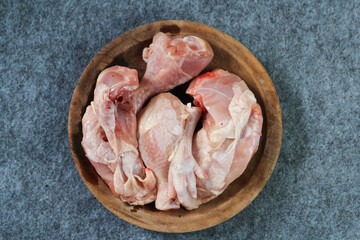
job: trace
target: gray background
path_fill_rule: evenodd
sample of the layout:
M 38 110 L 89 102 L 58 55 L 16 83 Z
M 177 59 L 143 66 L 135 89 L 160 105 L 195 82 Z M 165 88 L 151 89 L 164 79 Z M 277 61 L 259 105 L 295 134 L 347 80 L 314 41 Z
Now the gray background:
M 30 1 L 0 1 L 0 112 L 0 182 L 0 238 L 83 239 L 115 238 L 126 239 L 163 239 L 167 238 L 194 239 L 360 239 L 360 233 L 360 155 L 359 126 L 360 58 L 360 1 L 277 1 L 271 2 L 235 1 L 165 1 L 114 1 L 110 2 Z M 104 45 L 122 33 L 142 24 L 164 19 L 179 19 L 197 21 L 214 27 L 236 38 L 254 53 L 267 70 L 277 90 L 281 104 L 284 124 L 283 142 L 277 165 L 268 183 L 258 196 L 247 208 L 231 219 L 213 228 L 189 234 L 164 234 L 141 229 L 118 218 L 103 207 L 86 188 L 74 165 L 68 143 L 67 118 L 71 96 L 81 73 L 88 63 Z

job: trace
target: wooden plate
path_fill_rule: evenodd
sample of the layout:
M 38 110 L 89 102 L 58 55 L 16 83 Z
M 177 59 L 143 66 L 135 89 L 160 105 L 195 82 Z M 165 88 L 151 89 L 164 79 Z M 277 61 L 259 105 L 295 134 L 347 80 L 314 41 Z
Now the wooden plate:
M 187 232 L 201 230 L 218 224 L 234 216 L 247 206 L 257 195 L 267 182 L 275 166 L 280 149 L 282 132 L 282 124 L 281 111 L 277 94 L 269 76 L 264 68 L 251 52 L 235 39 L 224 33 L 212 27 L 198 23 L 186 21 L 173 20 L 149 23 L 131 30 L 119 36 L 104 47 L 91 61 L 82 74 L 74 91 L 70 107 L 68 126 L 70 145 L 75 164 L 86 185 L 95 197 L 110 211 L 128 222 L 147 229 L 164 232 Z M 150 44 L 155 33 L 161 31 L 176 34 L 194 35 L 207 40 L 214 50 L 214 58 L 205 71 L 221 68 L 240 76 L 254 93 L 263 111 L 264 121 L 259 149 L 252 159 L 243 175 L 232 183 L 220 196 L 192 211 L 181 209 L 167 212 L 156 210 L 153 203 L 143 206 L 131 206 L 123 202 L 112 194 L 108 187 L 98 175 L 86 157 L 81 145 L 82 135 L 82 129 L 81 120 L 87 106 L 93 98 L 93 92 L 98 74 L 104 69 L 113 65 L 121 65 L 137 69 L 141 79 L 146 66 L 141 57 L 143 48 Z M 187 86 L 181 86 L 172 91 L 184 101 L 189 100 L 183 95 Z

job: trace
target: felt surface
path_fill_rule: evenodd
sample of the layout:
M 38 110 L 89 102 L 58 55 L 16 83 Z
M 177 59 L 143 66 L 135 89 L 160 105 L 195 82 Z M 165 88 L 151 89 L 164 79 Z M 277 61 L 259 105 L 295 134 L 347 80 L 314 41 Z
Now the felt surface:
M 0 239 L 40 238 L 45 239 L 108 239 L 112 238 L 129 239 L 296 239 L 360 239 L 360 144 L 359 140 L 360 122 L 359 104 L 360 100 L 360 1 L 275 1 L 266 3 L 254 1 L 162 1 L 92 1 L 86 2 L 64 1 L 2 1 L 0 5 L 0 153 Z M 217 226 L 199 232 L 183 234 L 165 234 L 145 230 L 121 220 L 103 207 L 88 190 L 79 175 L 73 162 L 68 142 L 67 125 L 69 105 L 73 91 L 82 72 L 88 63 L 104 45 L 122 33 L 142 24 L 164 19 L 179 19 L 195 21 L 210 25 L 236 38 L 254 53 L 268 72 L 277 90 L 281 104 L 284 124 L 282 146 L 277 165 L 268 183 L 258 196 L 247 208 L 231 219 Z

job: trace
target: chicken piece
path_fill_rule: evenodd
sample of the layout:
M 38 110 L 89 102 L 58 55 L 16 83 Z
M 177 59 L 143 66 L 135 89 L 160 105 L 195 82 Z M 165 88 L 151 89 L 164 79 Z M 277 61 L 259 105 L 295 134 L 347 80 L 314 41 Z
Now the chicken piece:
M 95 141 L 100 141 L 99 137 L 108 142 L 108 147 L 112 149 L 116 160 L 109 165 L 107 161 L 97 161 L 93 159 L 89 150 L 88 156 L 91 161 L 103 164 L 107 164 L 113 174 L 113 178 L 110 187 L 124 201 L 134 205 L 145 204 L 155 200 L 156 194 L 156 179 L 151 170 L 145 168 L 137 150 L 138 144 L 137 145 L 136 132 L 137 126 L 134 106 L 129 100 L 129 96 L 138 86 L 138 80 L 136 70 L 118 66 L 114 66 L 103 71 L 99 75 L 94 93 L 94 98 L 93 109 L 95 113 L 93 117 L 97 119 L 100 127 L 105 134 L 104 136 L 94 135 Z M 111 174 L 101 164 L 101 172 L 105 172 L 108 179 Z M 84 128 L 84 134 L 93 130 Z M 108 184 L 109 181 L 104 179 Z
M 143 104 L 148 98 L 157 94 L 171 89 L 188 81 L 197 75 L 209 64 L 213 57 L 213 52 L 209 44 L 203 39 L 193 36 L 183 36 L 181 35 L 173 36 L 160 32 L 153 37 L 153 42 L 149 47 L 143 50 L 143 58 L 147 65 L 145 74 L 140 82 L 140 86 L 135 92 L 134 100 L 136 103 L 136 110 L 139 110 Z
M 160 92 L 169 90 L 189 80 L 203 70 L 213 57 L 213 53 L 209 44 L 203 40 L 196 37 L 187 37 L 181 36 L 171 37 L 162 33 L 154 35 L 154 42 L 149 48 L 144 50 L 144 60 L 148 62 L 147 69 L 140 88 L 136 70 L 118 66 L 114 66 L 104 70 L 99 75 L 94 93 L 94 100 L 93 109 L 101 130 L 103 139 L 110 152 L 115 155 L 116 160 L 106 158 L 95 146 L 85 146 L 88 158 L 113 191 L 125 201 L 131 204 L 143 204 L 153 201 L 156 195 L 156 178 L 150 169 L 145 169 L 137 149 L 136 129 L 137 127 L 136 114 L 148 98 Z M 100 141 L 100 134 L 92 134 L 99 139 L 95 141 Z M 84 127 L 83 132 L 92 130 Z M 112 173 L 113 179 L 109 180 Z
M 129 116 L 124 117 L 123 113 L 133 112 L 130 106 L 117 108 L 118 105 L 126 101 L 131 93 L 138 88 L 139 84 L 138 78 L 136 70 L 118 66 L 114 66 L 104 70 L 99 74 L 94 92 L 94 109 L 99 122 L 102 127 L 103 128 L 109 142 L 114 151 L 116 156 L 119 156 L 121 151 L 125 148 L 135 145 L 132 138 L 127 138 L 128 132 L 135 128 L 136 132 L 136 123 L 129 122 L 134 116 Z M 117 113 L 119 109 L 121 113 Z M 131 119 L 126 119 L 128 117 Z
M 197 199 L 196 177 L 203 179 L 207 177 L 203 170 L 200 168 L 192 154 L 192 141 L 195 128 L 199 119 L 201 115 L 201 109 L 187 105 L 186 109 L 190 115 L 184 127 L 184 134 L 179 142 L 176 151 L 170 156 L 169 161 L 171 162 L 169 170 L 168 181 L 168 188 L 170 196 L 177 196 L 180 203 L 184 207 L 189 210 L 197 208 L 196 204 L 194 205 L 193 199 Z
M 247 124 L 241 134 L 240 140 L 237 144 L 235 152 L 235 156 L 233 160 L 232 164 L 230 168 L 231 169 L 230 173 L 226 176 L 226 185 L 228 185 L 240 176 L 246 169 L 247 165 L 251 158 L 256 152 L 258 148 L 260 140 L 263 121 L 263 117 L 261 112 L 261 108 L 259 104 L 255 103 L 252 108 L 250 117 Z
M 83 138 L 81 143 L 85 151 L 86 156 L 94 167 L 97 172 L 103 180 L 107 183 L 111 190 L 116 196 L 117 194 L 114 189 L 113 175 L 117 164 L 117 159 L 109 143 L 106 138 L 106 136 L 98 121 L 97 117 L 96 117 L 92 106 L 90 104 L 87 108 L 82 120 L 83 132 Z
M 156 196 L 156 180 L 151 170 L 147 169 L 143 170 L 142 161 L 126 161 L 126 164 L 123 164 L 115 154 L 108 141 L 104 131 L 100 124 L 93 108 L 94 104 L 93 103 L 89 106 L 88 106 L 82 120 L 83 132 L 83 136 L 82 145 L 85 151 L 87 157 L 99 175 L 108 185 L 114 195 L 121 197 L 123 201 L 136 205 L 142 205 L 154 201 Z M 128 165 L 125 170 L 120 173 L 120 169 L 122 169 L 122 165 Z M 140 174 L 134 174 L 134 172 L 140 172 Z M 117 178 L 122 177 L 121 181 Z M 145 171 L 145 173 L 141 173 L 141 171 Z M 145 176 L 144 180 L 141 176 Z M 128 169 L 132 167 L 135 169 Z
M 222 70 L 215 70 L 215 71 L 203 74 L 192 81 L 187 91 L 187 93 L 193 96 L 195 105 L 199 106 L 203 109 L 205 116 L 203 122 L 203 127 L 196 133 L 193 143 L 193 154 L 199 165 L 204 171 L 209 178 L 203 179 L 198 179 L 197 185 L 198 189 L 198 199 L 193 199 L 193 206 L 197 206 L 210 200 L 221 194 L 230 183 L 241 175 L 247 166 L 252 156 L 257 150 L 261 133 L 262 123 L 261 107 L 256 103 L 255 97 L 242 80 L 235 75 Z
M 155 203 L 156 208 L 160 210 L 166 210 L 179 208 L 179 200 L 182 204 L 182 198 L 186 200 L 186 196 L 191 192 L 191 196 L 196 196 L 196 182 L 195 173 L 202 177 L 203 173 L 192 156 L 191 148 L 192 136 L 197 122 L 202 111 L 198 108 L 183 105 L 180 100 L 170 93 L 162 93 L 152 99 L 139 116 L 138 127 L 139 148 L 142 158 L 147 166 L 153 171 L 157 179 L 157 185 L 158 191 Z M 177 200 L 176 192 L 180 193 Z

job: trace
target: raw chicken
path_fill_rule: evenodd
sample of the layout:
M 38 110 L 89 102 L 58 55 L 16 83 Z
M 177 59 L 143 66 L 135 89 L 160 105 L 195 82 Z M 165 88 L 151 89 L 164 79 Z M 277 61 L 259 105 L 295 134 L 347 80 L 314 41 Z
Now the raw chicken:
M 170 196 L 177 196 L 179 201 L 181 205 L 188 209 L 192 209 L 198 206 L 194 206 L 193 199 L 197 199 L 196 178 L 197 177 L 201 179 L 207 178 L 207 176 L 197 163 L 192 153 L 192 143 L 194 131 L 201 114 L 200 108 L 191 107 L 188 104 L 187 110 L 190 115 L 186 125 L 184 129 L 184 135 L 180 141 L 178 145 L 177 149 L 169 160 L 171 162 L 169 170 L 169 174 L 168 178 L 169 182 L 169 192 Z
M 100 125 L 98 120 L 94 112 L 92 104 L 88 106 L 82 120 L 83 132 L 83 136 L 82 145 L 85 151 L 87 157 L 98 173 L 102 178 L 109 186 L 112 192 L 116 195 L 118 195 L 114 189 L 113 174 L 115 170 L 117 163 L 117 159 L 108 141 L 106 141 L 106 137 L 104 132 Z
M 97 131 L 105 134 L 96 134 L 93 129 L 86 128 L 86 123 L 83 123 L 84 142 L 86 143 L 87 135 L 94 134 L 88 141 L 99 142 L 106 146 L 107 154 L 111 154 L 111 162 L 105 160 L 107 159 L 104 151 L 101 152 L 96 149 L 96 144 L 90 145 L 83 144 L 85 150 L 90 161 L 102 164 L 102 165 L 93 164 L 99 174 L 108 184 L 110 188 L 126 202 L 133 204 L 144 204 L 154 201 L 156 196 L 156 181 L 155 177 L 150 169 L 145 168 L 137 150 L 136 127 L 136 116 L 134 106 L 128 101 L 130 95 L 138 86 L 138 80 L 136 70 L 118 66 L 114 66 L 105 70 L 99 75 L 94 93 L 94 102 L 92 105 L 95 115 L 90 116 L 98 121 Z M 98 153 L 98 159 L 94 158 L 94 152 Z M 112 181 L 109 180 L 111 175 Z M 96 120 L 92 119 L 93 123 Z
M 151 45 L 143 50 L 143 58 L 147 65 L 145 74 L 140 82 L 140 86 L 135 92 L 134 100 L 136 103 L 136 109 L 139 110 L 148 98 L 162 92 L 168 91 L 169 90 L 188 81 L 197 75 L 209 64 L 213 57 L 213 52 L 209 44 L 203 39 L 193 36 L 181 36 L 183 35 L 172 36 L 159 32 L 154 37 Z
M 170 93 L 162 93 L 152 99 L 140 115 L 139 120 L 138 134 L 139 138 L 139 148 L 145 164 L 156 174 L 158 191 L 155 203 L 156 208 L 160 210 L 166 210 L 179 208 L 179 203 L 187 205 L 187 200 L 189 195 L 196 198 L 196 179 L 195 174 L 201 178 L 205 177 L 203 171 L 200 169 L 192 155 L 192 136 L 197 122 L 200 116 L 201 112 L 199 108 L 183 105 L 179 99 Z
M 225 180 L 226 184 L 228 185 L 236 179 L 243 173 L 246 168 L 249 161 L 255 152 L 257 151 L 261 135 L 262 126 L 263 122 L 263 118 L 260 105 L 256 103 L 252 108 L 250 117 L 248 122 L 241 134 L 241 137 L 236 147 L 235 156 L 232 164 L 230 168 L 231 170 L 227 176 Z
M 116 178 L 114 178 L 114 174 L 119 170 L 119 162 L 114 153 L 98 120 L 93 109 L 93 103 L 87 107 L 86 111 L 82 120 L 83 130 L 83 136 L 82 145 L 85 151 L 87 157 L 97 172 L 106 183 L 114 194 L 121 197 L 125 201 L 131 204 L 144 204 L 153 201 L 155 198 L 155 180 L 154 176 L 150 170 L 147 170 L 146 178 L 142 179 L 137 175 L 130 175 L 129 179 L 126 182 L 124 181 L 120 190 L 118 188 L 119 183 L 116 182 Z
M 91 115 L 89 106 L 83 120 L 83 146 L 88 158 L 99 174 L 109 186 L 113 192 L 120 196 L 122 200 L 131 204 L 146 204 L 156 199 L 156 179 L 152 171 L 144 166 L 142 160 L 139 155 L 136 134 L 137 127 L 136 114 L 148 98 L 160 92 L 169 90 L 189 80 L 203 70 L 213 57 L 213 53 L 209 44 L 203 40 L 196 37 L 170 36 L 159 32 L 155 37 L 152 45 L 144 50 L 144 60 L 148 62 L 146 72 L 139 87 L 137 71 L 125 67 L 115 66 L 106 69 L 99 75 L 94 93 L 94 102 L 91 107 L 92 113 Z
M 126 101 L 130 93 L 132 93 L 139 85 L 138 77 L 136 70 L 118 66 L 113 66 L 102 71 L 98 77 L 94 93 L 94 109 L 100 124 L 104 130 L 107 138 L 116 155 L 119 156 L 123 148 L 130 148 L 134 145 L 133 139 L 123 139 L 128 133 L 129 130 L 136 129 L 136 124 L 132 123 L 126 119 L 124 119 L 123 112 L 132 112 L 127 109 L 124 110 L 120 109 L 120 113 L 118 113 L 118 107 L 122 103 Z M 132 120 L 133 116 L 129 116 L 128 120 Z M 130 126 L 123 124 L 126 121 Z M 126 142 L 130 146 L 124 146 Z
M 193 153 L 196 160 L 199 165 L 209 178 L 197 179 L 198 199 L 192 198 L 192 208 L 195 208 L 221 194 L 230 183 L 241 175 L 247 166 L 252 156 L 257 150 L 261 134 L 262 120 L 261 108 L 257 103 L 253 94 L 239 77 L 223 70 L 215 70 L 215 71 L 203 74 L 192 81 L 187 91 L 187 93 L 193 96 L 195 105 L 199 106 L 203 109 L 205 116 L 203 122 L 203 127 L 196 134 L 193 141 Z

